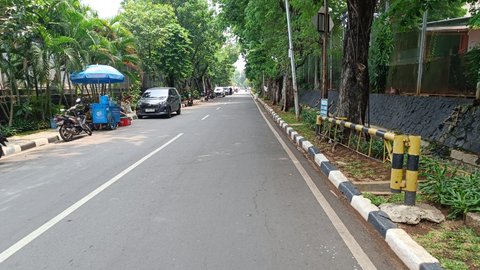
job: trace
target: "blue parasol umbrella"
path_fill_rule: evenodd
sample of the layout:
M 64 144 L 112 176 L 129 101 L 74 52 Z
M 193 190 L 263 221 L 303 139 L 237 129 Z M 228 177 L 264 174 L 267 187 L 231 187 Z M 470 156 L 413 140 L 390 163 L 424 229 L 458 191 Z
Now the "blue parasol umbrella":
M 89 65 L 84 71 L 80 72 L 72 73 L 70 78 L 72 82 L 77 83 L 91 84 L 100 83 L 119 83 L 124 81 L 125 76 L 116 69 L 110 66 L 106 65 Z

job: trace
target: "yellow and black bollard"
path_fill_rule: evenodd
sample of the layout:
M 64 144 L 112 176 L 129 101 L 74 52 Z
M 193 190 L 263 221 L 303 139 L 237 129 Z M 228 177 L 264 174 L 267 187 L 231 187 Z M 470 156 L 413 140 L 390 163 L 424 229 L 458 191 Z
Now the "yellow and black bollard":
M 391 176 L 391 180 L 390 187 L 392 193 L 401 193 L 403 184 L 403 173 L 404 153 L 404 149 L 405 135 L 394 135 L 393 152 L 392 163 Z
M 319 115 L 317 115 L 316 122 L 316 135 L 319 135 L 321 133 L 322 117 Z
M 408 145 L 409 143 L 408 152 L 407 164 L 406 175 L 406 179 L 405 194 L 404 203 L 407 205 L 415 205 L 416 199 L 416 195 L 418 183 L 418 174 L 420 153 L 420 149 L 421 137 L 419 136 L 408 136 Z

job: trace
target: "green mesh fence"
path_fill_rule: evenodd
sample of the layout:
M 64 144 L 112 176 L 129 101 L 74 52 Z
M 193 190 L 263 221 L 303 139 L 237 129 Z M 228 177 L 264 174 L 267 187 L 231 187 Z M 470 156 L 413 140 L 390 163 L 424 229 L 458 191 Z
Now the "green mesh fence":
M 467 61 L 468 32 L 464 30 L 458 31 L 428 31 L 427 34 L 421 89 L 420 94 L 439 95 L 448 95 L 471 96 L 475 96 L 476 82 L 477 76 L 473 70 L 479 69 L 474 62 Z M 413 32 L 401 33 L 396 34 L 394 40 L 395 47 L 391 57 L 387 82 L 387 90 L 392 88 L 403 94 L 415 94 L 416 92 L 419 53 L 420 31 L 411 31 Z

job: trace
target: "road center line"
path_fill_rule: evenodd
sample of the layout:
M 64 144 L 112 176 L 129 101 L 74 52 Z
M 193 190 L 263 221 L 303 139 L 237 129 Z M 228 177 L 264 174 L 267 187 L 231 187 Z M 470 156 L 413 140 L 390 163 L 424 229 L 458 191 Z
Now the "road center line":
M 221 108 L 222 107 L 217 107 L 216 110 L 220 110 Z
M 209 117 L 209 115 L 207 115 L 200 120 L 202 121 Z
M 339 234 L 346 245 L 352 253 L 360 266 L 364 269 L 376 269 L 375 265 L 371 261 L 355 239 L 351 234 L 325 198 L 301 164 L 280 136 L 267 119 L 261 110 L 258 104 L 254 101 L 260 113 L 275 136 L 292 161 L 294 165 L 302 176 L 307 185 L 326 214 Z
M 93 191 L 87 195 L 41 226 L 5 250 L 0 254 L 0 264 L 7 260 L 11 256 L 48 230 L 63 219 L 99 194 L 141 164 L 176 140 L 184 134 L 180 133 L 172 139 L 167 142 L 130 166 L 109 180 Z

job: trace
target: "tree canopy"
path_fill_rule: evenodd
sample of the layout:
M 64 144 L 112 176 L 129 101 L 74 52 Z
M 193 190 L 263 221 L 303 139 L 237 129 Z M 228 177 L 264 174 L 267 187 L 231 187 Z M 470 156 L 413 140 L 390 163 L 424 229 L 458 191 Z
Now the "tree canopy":
M 86 90 L 70 83 L 69 74 L 83 69 L 93 63 L 112 65 L 128 76 L 128 84 L 120 86 L 134 94 L 147 87 L 163 85 L 175 86 L 183 92 L 199 93 L 211 90 L 215 86 L 231 85 L 235 74 L 234 63 L 241 53 L 246 60 L 246 79 L 236 74 L 237 81 L 248 81 L 263 94 L 270 96 L 274 102 L 282 102 L 282 107 L 287 111 L 291 106 L 292 92 L 288 48 L 285 0 L 190 0 L 123 0 L 121 13 L 113 19 L 102 19 L 90 8 L 81 4 L 79 0 L 3 0 L 0 4 L 0 129 L 43 124 L 61 105 L 65 106 L 75 97 Z M 392 33 L 418 27 L 424 11 L 428 9 L 431 20 L 440 20 L 464 15 L 467 10 L 466 3 L 470 3 L 470 27 L 480 28 L 480 14 L 477 0 L 373 0 L 367 3 L 363 0 L 329 0 L 330 13 L 335 26 L 332 30 L 329 54 L 344 60 L 333 59 L 336 65 L 332 72 L 338 75 L 334 82 L 341 93 L 340 114 L 354 121 L 363 122 L 368 94 L 371 88 L 382 89 L 393 44 Z M 293 35 L 293 46 L 300 89 L 318 89 L 318 77 L 321 67 L 319 60 L 321 54 L 320 35 L 313 26 L 312 19 L 322 5 L 323 1 L 290 0 Z M 355 35 L 351 22 L 363 30 Z M 478 54 L 472 54 L 469 61 L 478 62 Z M 350 94 L 342 91 L 353 90 Z
M 429 20 L 442 20 L 465 15 L 466 9 L 465 4 L 470 2 L 472 17 L 469 24 L 473 27 L 479 27 L 478 1 L 468 0 L 417 0 L 413 1 L 397 0 L 366 1 L 362 0 L 329 0 L 330 12 L 335 26 L 331 35 L 334 45 L 329 54 L 342 56 L 342 66 L 336 66 L 337 72 L 342 74 L 336 85 L 340 93 L 340 101 L 338 115 L 360 123 L 364 122 L 370 88 L 380 89 L 385 86 L 386 72 L 385 68 L 389 62 L 393 46 L 392 36 L 394 32 L 403 31 L 420 27 L 424 10 L 429 10 Z M 270 95 L 274 103 L 279 97 L 288 99 L 288 85 L 280 82 L 282 77 L 288 77 L 288 44 L 284 0 L 263 0 L 253 1 L 219 0 L 222 12 L 221 17 L 234 34 L 238 36 L 242 52 L 246 58 L 246 76 L 254 84 L 261 94 Z M 310 1 L 290 0 L 290 6 L 292 21 L 294 50 L 300 85 L 303 90 L 316 89 L 310 83 L 308 77 L 317 77 L 320 70 L 318 57 L 321 53 L 319 42 L 320 36 L 315 30 L 312 24 L 312 18 L 322 5 L 324 1 Z M 263 85 L 275 90 L 263 94 Z M 287 87 L 286 93 L 279 94 L 276 88 L 284 88 Z M 374 38 L 370 41 L 370 32 Z M 337 46 L 342 41 L 344 46 Z

